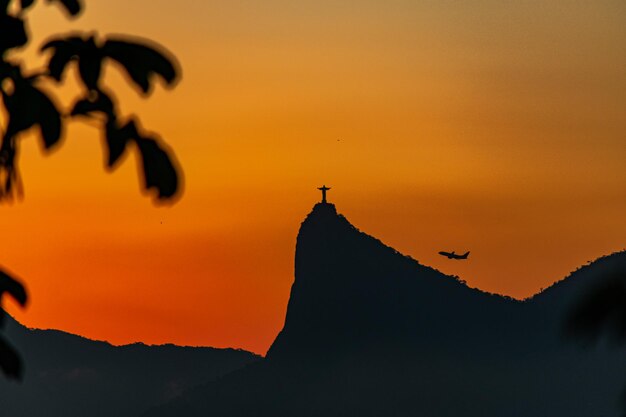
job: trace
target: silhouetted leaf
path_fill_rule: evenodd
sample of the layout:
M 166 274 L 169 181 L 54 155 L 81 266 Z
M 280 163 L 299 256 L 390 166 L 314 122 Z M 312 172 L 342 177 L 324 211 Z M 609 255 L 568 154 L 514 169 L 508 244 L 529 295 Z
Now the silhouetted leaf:
M 59 112 L 51 100 L 43 93 L 41 94 L 40 113 L 40 118 L 39 123 L 41 130 L 42 138 L 43 138 L 46 149 L 50 149 L 57 144 L 61 137 L 62 129 L 61 117 Z
M 168 84 L 172 84 L 177 78 L 177 72 L 172 59 L 165 56 L 164 52 L 159 51 L 155 48 L 143 44 L 121 40 L 108 39 L 105 43 L 102 49 L 104 55 L 109 57 L 120 63 L 125 69 L 131 78 L 141 89 L 145 93 L 149 92 L 151 86 L 150 82 L 153 74 L 159 75 Z
M 35 87 L 26 80 L 20 80 L 14 80 L 15 86 L 13 94 L 9 95 L 3 94 L 5 105 L 9 114 L 9 122 L 6 131 L 7 137 L 11 137 L 35 125 L 39 125 L 46 150 L 49 149 L 59 142 L 61 135 L 61 117 L 59 112 L 54 104 L 46 94 Z
M 20 358 L 17 353 L 4 339 L 0 337 L 0 369 L 10 378 L 20 379 L 22 375 L 22 363 Z M 7 293 L 18 302 L 21 306 L 25 306 L 27 302 L 27 294 L 25 288 L 21 283 L 5 272 L 0 269 L 0 301 L 5 293 Z M 0 325 L 3 324 L 5 313 L 0 307 Z
M 17 379 L 21 379 L 22 373 L 22 363 L 20 358 L 16 352 L 4 339 L 0 338 L 0 367 L 6 376 L 12 378 Z
M 71 116 L 87 115 L 94 112 L 101 112 L 107 115 L 112 115 L 114 106 L 113 107 L 113 102 L 107 95 L 102 92 L 97 92 L 94 98 L 85 98 L 77 101 L 74 106 L 71 112 Z
M 102 54 L 100 50 L 97 46 L 93 37 L 91 37 L 85 41 L 79 55 L 79 73 L 83 82 L 88 89 L 97 91 L 102 67 Z
M 28 8 L 32 6 L 33 5 L 35 0 L 20 0 L 20 5 L 23 10 Z
M 27 294 L 23 285 L 4 271 L 0 270 L 0 302 L 4 294 L 7 293 L 17 301 L 22 307 L 27 303 Z M 15 372 L 19 371 L 19 358 L 16 355 L 8 345 L 2 346 L 2 341 L 0 338 L 0 368 L 9 375 L 15 375 Z M 3 324 L 5 315 L 4 311 L 0 307 L 0 325 Z M 15 362 L 16 358 L 18 362 Z
M 114 120 L 110 120 L 106 126 L 106 132 L 105 136 L 107 144 L 108 153 L 107 160 L 107 166 L 111 169 L 118 161 L 126 149 L 128 142 L 132 139 L 137 139 L 139 136 L 135 123 L 131 121 L 119 128 Z
M 102 60 L 103 56 L 93 36 L 85 39 L 79 36 L 71 36 L 61 39 L 54 39 L 48 42 L 41 47 L 41 51 L 45 51 L 49 49 L 55 49 L 48 65 L 49 72 L 52 77 L 59 81 L 62 79 L 62 75 L 68 63 L 74 59 L 78 60 L 79 75 L 85 86 L 90 90 L 98 90 L 99 79 L 101 74 Z
M 162 200 L 170 198 L 176 194 L 179 184 L 179 180 L 177 171 L 167 151 L 163 149 L 155 139 L 147 138 L 141 138 L 136 141 L 142 157 L 145 186 L 147 190 L 156 189 L 158 198 Z
M 48 42 L 41 47 L 40 51 L 45 51 L 49 49 L 54 49 L 48 64 L 49 75 L 58 81 L 62 80 L 63 73 L 66 67 L 71 60 L 77 58 L 84 44 L 84 40 L 77 36 L 73 36 L 63 39 L 56 39 Z
M 13 184 L 16 184 L 18 197 L 21 193 L 21 183 L 18 171 L 15 164 L 15 159 L 17 151 L 12 137 L 5 132 L 0 149 L 0 178 L 4 179 L 0 181 L 0 199 L 11 199 L 13 196 Z
M 48 0 L 49 3 L 61 3 L 70 15 L 75 16 L 79 14 L 82 8 L 81 2 L 77 0 Z
M 24 306 L 27 301 L 27 294 L 25 289 L 23 285 L 18 281 L 9 275 L 5 271 L 0 270 L 0 298 L 6 292 L 12 296 L 20 305 Z
M 23 46 L 27 43 L 28 39 L 24 22 L 22 19 L 4 14 L 0 14 L 0 54 L 12 48 Z

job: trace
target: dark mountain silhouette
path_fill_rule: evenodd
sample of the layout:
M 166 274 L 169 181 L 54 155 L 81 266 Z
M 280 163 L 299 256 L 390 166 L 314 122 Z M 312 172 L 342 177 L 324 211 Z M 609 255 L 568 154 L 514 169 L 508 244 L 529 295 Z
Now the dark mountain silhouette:
M 177 396 L 188 387 L 206 382 L 258 360 L 258 356 L 243 350 L 185 347 L 171 345 L 149 346 L 140 343 L 117 347 L 105 342 L 95 341 L 56 330 L 30 330 L 7 316 L 7 334 L 13 344 L 17 347 L 25 362 L 25 376 L 20 384 L 0 378 L 0 415 L 8 417 L 117 417 L 136 416 L 150 407 L 163 403 Z
M 359 231 L 337 212 L 333 204 L 319 203 L 302 224 L 297 240 L 295 274 L 285 324 L 264 359 L 216 380 L 189 390 L 167 404 L 152 409 L 144 416 L 155 417 L 192 416 L 386 416 L 458 417 L 611 416 L 620 412 L 620 391 L 626 375 L 626 350 L 605 343 L 588 349 L 566 338 L 563 330 L 566 314 L 581 297 L 609 271 L 626 271 L 626 252 L 612 254 L 576 271 L 567 278 L 528 300 L 520 301 L 470 288 L 459 280 L 423 265 Z

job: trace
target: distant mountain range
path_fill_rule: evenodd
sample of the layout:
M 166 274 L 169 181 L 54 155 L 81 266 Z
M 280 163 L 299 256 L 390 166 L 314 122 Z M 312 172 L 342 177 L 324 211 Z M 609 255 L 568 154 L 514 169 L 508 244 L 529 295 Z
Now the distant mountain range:
M 187 391 L 178 398 L 147 413 L 144 417 L 209 416 L 316 416 L 525 417 L 564 417 L 615 416 L 619 414 L 621 393 L 626 383 L 626 349 L 605 344 L 588 349 L 565 337 L 563 330 L 566 314 L 588 290 L 610 272 L 621 271 L 626 278 L 626 252 L 616 253 L 579 269 L 567 278 L 528 300 L 520 301 L 470 288 L 462 282 L 419 263 L 358 230 L 336 211 L 334 205 L 319 203 L 302 224 L 297 240 L 295 274 L 284 327 L 272 345 L 265 359 L 211 382 Z
M 140 343 L 117 347 L 105 342 L 95 341 L 56 330 L 39 330 L 29 329 L 7 316 L 6 336 L 17 347 L 25 363 L 25 375 L 22 383 L 10 382 L 0 377 L 0 417 L 134 417 L 151 407 L 158 405 L 178 396 L 190 387 L 210 381 L 260 359 L 257 355 L 242 350 L 184 347 L 171 345 L 149 346 Z
M 626 252 L 615 253 L 578 269 L 565 279 L 525 301 L 483 292 L 403 255 L 355 228 L 330 203 L 318 203 L 302 224 L 297 238 L 294 281 L 283 328 L 263 359 L 244 351 L 135 345 L 116 347 L 59 332 L 29 330 L 12 323 L 7 335 L 22 351 L 28 368 L 24 386 L 0 382 L 0 415 L 13 417 L 102 416 L 183 417 L 205 416 L 236 417 L 374 417 L 578 417 L 622 415 L 620 400 L 626 381 L 626 348 L 606 342 L 587 347 L 567 338 L 563 331 L 566 315 L 590 289 L 610 275 L 626 277 Z

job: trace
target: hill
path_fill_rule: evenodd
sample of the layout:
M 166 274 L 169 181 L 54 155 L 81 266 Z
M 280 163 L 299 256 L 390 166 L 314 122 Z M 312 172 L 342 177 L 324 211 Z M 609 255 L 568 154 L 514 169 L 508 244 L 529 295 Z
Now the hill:
M 328 203 L 315 206 L 300 228 L 296 244 L 295 274 L 284 327 L 272 345 L 265 359 L 209 383 L 188 390 L 179 397 L 144 414 L 150 417 L 197 416 L 410 416 L 439 417 L 453 416 L 500 417 L 618 415 L 620 391 L 626 379 L 626 350 L 604 344 L 587 349 L 565 338 L 562 329 L 568 310 L 609 271 L 620 271 L 626 278 L 626 253 L 617 253 L 578 270 L 565 280 L 530 299 L 522 301 L 480 291 L 409 258 L 355 228 Z
M 136 416 L 147 409 L 176 397 L 189 387 L 209 381 L 258 360 L 258 356 L 243 350 L 185 347 L 171 345 L 149 346 L 140 343 L 117 347 L 105 342 L 95 341 L 56 330 L 41 330 L 29 329 L 7 316 L 8 321 L 6 330 L 7 338 L 17 347 L 25 362 L 26 370 L 23 383 L 19 384 L 0 378 L 0 415 L 10 417 L 117 417 Z

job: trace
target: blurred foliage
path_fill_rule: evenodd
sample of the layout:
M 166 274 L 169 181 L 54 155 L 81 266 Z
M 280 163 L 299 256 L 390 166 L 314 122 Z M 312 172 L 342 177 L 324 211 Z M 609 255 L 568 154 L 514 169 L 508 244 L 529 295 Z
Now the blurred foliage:
M 566 334 L 588 344 L 605 339 L 617 345 L 626 344 L 626 271 L 617 269 L 607 273 L 601 282 L 589 289 L 575 304 L 568 313 L 564 326 Z M 624 417 L 626 417 L 626 388 L 623 392 L 622 401 L 624 408 Z
M 0 368 L 8 377 L 15 378 L 20 378 L 22 371 L 22 367 L 20 358 L 13 348 L 0 335 Z M 18 281 L 0 269 L 0 301 L 6 292 L 13 297 L 20 305 L 24 306 L 27 301 L 27 295 L 24 286 Z M 5 316 L 6 314 L 2 308 L 0 308 L 0 326 L 4 326 Z
M 591 341 L 598 340 L 605 336 L 615 343 L 626 343 L 626 277 L 619 271 L 613 271 L 600 283 L 591 288 L 577 303 L 569 313 L 565 324 L 567 333 L 585 341 Z
M 15 58 L 15 52 L 29 43 L 28 12 L 39 0 L 0 0 L 0 89 L 6 124 L 4 128 L 0 127 L 0 200 L 8 200 L 24 195 L 17 164 L 20 140 L 25 132 L 38 128 L 44 151 L 49 151 L 58 147 L 62 142 L 66 121 L 78 118 L 87 118 L 99 124 L 103 133 L 107 169 L 114 169 L 125 154 L 133 149 L 142 157 L 143 189 L 157 201 L 172 201 L 180 192 L 180 170 L 171 151 L 160 139 L 141 130 L 135 117 L 124 118 L 118 111 L 115 96 L 103 85 L 102 68 L 109 60 L 117 62 L 125 71 L 131 84 L 143 95 L 149 95 L 156 78 L 171 87 L 179 80 L 179 70 L 174 58 L 163 48 L 148 40 L 125 37 L 100 37 L 94 34 L 72 33 L 54 37 L 40 48 L 40 52 L 50 56 L 46 68 L 33 70 L 26 68 L 25 62 Z M 78 71 L 81 92 L 67 115 L 61 111 L 47 89 L 41 88 L 48 83 L 60 83 L 73 67 Z M 22 374 L 21 360 L 14 349 L 0 335 L 0 368 L 9 377 L 19 379 Z M 0 271 L 0 302 L 5 292 L 23 306 L 27 303 L 27 295 L 23 285 L 5 272 Z M 55 3 L 71 18 L 77 17 L 84 8 L 80 0 L 45 0 L 46 3 Z M 5 313 L 0 304 L 0 327 Z

